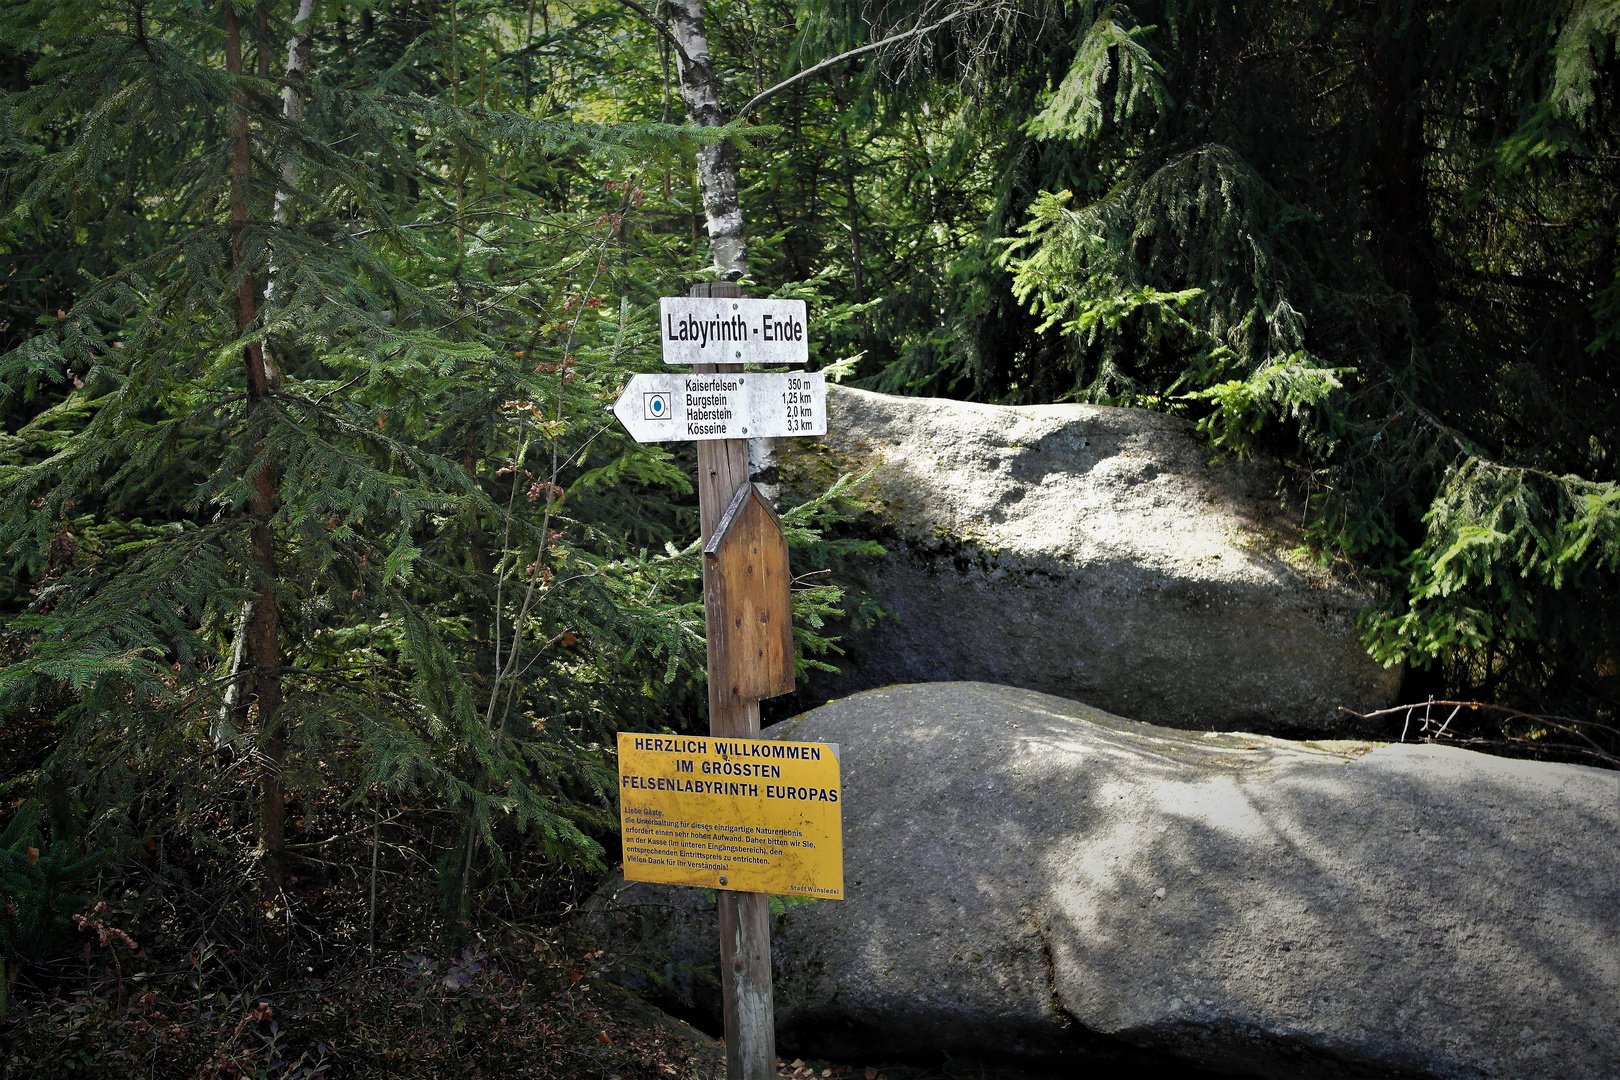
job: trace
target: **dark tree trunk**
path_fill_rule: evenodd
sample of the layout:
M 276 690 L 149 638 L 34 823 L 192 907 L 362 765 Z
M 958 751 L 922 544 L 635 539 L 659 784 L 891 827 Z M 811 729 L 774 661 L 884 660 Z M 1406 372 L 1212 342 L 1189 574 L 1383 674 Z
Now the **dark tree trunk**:
M 277 484 L 273 469 L 265 464 L 250 479 L 251 542 L 256 596 L 247 626 L 246 657 L 256 696 L 261 805 L 260 842 L 267 875 L 278 892 L 284 881 L 285 806 L 281 778 L 285 741 L 276 717 L 282 702 L 282 663 L 279 644 L 279 612 L 275 598 L 276 567 L 272 526 Z M 247 266 L 246 237 L 248 224 L 251 147 L 247 114 L 241 91 L 235 91 L 234 150 L 232 166 L 231 239 L 233 269 L 237 276 L 237 330 L 246 334 L 257 317 L 256 281 Z M 257 435 L 260 417 L 271 396 L 271 379 L 261 342 L 245 347 L 248 429 Z M 243 74 L 241 27 L 233 3 L 224 4 L 227 71 L 234 76 Z
M 1373 238 L 1384 277 L 1391 288 L 1408 296 L 1419 333 L 1433 324 L 1435 255 L 1427 185 L 1424 170 L 1426 154 L 1423 99 L 1429 34 L 1418 18 L 1406 23 L 1397 10 L 1377 12 L 1369 34 L 1369 100 L 1372 143 L 1369 164 Z
M 840 133 L 844 161 L 846 198 L 851 247 L 852 290 L 855 301 L 860 304 L 864 299 L 863 290 L 861 237 L 859 216 L 860 212 L 855 183 L 855 169 L 853 157 L 849 148 L 847 130 Z

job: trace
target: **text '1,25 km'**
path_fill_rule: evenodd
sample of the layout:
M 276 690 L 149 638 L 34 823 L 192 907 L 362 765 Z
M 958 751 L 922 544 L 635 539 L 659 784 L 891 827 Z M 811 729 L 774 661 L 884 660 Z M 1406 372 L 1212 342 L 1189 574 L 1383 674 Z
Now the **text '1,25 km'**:
M 823 435 L 827 430 L 825 379 L 821 373 L 650 373 L 634 375 L 614 405 L 615 415 L 638 442 L 693 441 Z

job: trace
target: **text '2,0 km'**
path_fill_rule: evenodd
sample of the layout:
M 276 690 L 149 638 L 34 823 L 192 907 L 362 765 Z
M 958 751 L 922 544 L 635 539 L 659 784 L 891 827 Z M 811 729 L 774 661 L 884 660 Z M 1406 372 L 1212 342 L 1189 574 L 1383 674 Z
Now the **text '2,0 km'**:
M 614 414 L 638 442 L 690 441 L 824 435 L 827 429 L 824 375 L 817 373 L 662 373 L 634 375 L 614 404 Z
M 742 298 L 665 297 L 660 299 L 660 331 L 663 361 L 670 364 L 795 364 L 808 362 L 807 310 L 804 301 Z

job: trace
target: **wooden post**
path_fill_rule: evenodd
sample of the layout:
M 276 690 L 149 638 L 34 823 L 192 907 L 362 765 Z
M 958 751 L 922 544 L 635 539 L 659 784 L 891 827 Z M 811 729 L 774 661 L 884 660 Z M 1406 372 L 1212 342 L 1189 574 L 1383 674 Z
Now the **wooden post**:
M 770 933 L 770 920 L 767 894 L 718 891 L 721 972 L 728 1080 L 776 1080 Z M 697 442 L 701 538 L 707 546 L 737 490 L 749 481 L 747 439 L 701 441 Z M 760 710 L 758 699 L 730 705 L 727 688 L 719 685 L 716 646 L 722 636 L 709 626 L 709 702 L 711 735 L 730 738 L 759 738 Z M 695 297 L 741 297 L 741 287 L 731 281 L 694 284 L 690 294 Z M 696 365 L 698 373 L 742 372 L 742 365 Z M 705 579 L 714 572 L 705 558 Z M 710 583 L 705 580 L 705 595 L 710 593 Z M 717 613 L 707 612 L 711 622 Z

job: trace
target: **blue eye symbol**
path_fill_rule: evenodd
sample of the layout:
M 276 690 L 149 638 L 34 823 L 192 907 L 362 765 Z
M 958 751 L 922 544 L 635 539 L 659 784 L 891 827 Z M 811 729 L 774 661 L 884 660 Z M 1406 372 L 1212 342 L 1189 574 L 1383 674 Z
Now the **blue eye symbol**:
M 647 420 L 666 420 L 670 412 L 669 394 L 666 392 L 644 393 L 644 415 Z

